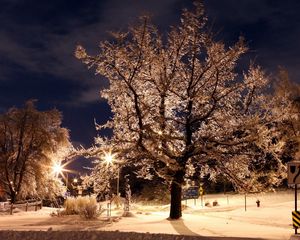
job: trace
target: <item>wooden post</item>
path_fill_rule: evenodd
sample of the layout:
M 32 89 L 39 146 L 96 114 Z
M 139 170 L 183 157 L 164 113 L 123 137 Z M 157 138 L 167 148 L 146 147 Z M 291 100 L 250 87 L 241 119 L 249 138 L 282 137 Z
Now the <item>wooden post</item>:
M 111 215 L 111 203 L 107 203 L 107 217 L 110 217 Z
M 14 214 L 13 213 L 13 203 L 11 203 L 10 211 L 10 215 Z
M 245 211 L 247 211 L 247 200 L 246 196 L 247 196 L 245 192 Z
M 25 209 L 26 213 L 28 210 L 28 202 L 26 202 Z

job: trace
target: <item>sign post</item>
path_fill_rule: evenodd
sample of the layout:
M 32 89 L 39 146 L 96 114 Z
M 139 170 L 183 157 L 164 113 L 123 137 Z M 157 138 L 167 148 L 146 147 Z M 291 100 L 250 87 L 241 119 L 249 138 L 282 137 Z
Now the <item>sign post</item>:
M 199 197 L 198 186 L 193 186 L 185 189 L 183 189 L 182 196 L 182 200 L 186 200 L 186 204 L 187 204 L 187 200 L 190 199 L 198 199 Z
M 199 192 L 201 199 L 201 207 L 203 207 L 203 197 L 204 193 L 203 184 L 200 184 Z
M 293 226 L 295 230 L 295 234 L 297 234 L 297 230 L 300 226 L 300 213 L 297 209 L 297 188 L 299 183 L 300 185 L 300 161 L 293 161 L 288 163 L 288 184 L 293 185 L 294 185 L 295 189 L 295 210 L 292 212 Z

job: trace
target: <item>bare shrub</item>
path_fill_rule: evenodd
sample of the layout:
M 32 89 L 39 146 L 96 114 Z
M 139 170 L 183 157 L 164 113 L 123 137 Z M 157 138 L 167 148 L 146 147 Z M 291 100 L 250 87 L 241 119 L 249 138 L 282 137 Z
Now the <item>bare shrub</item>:
M 79 203 L 78 207 L 80 216 L 81 216 L 86 219 L 93 219 L 97 218 L 100 214 L 100 213 L 98 210 L 98 205 L 95 197 L 85 197 L 80 200 Z
M 91 197 L 85 196 L 87 197 L 69 198 L 66 200 L 64 205 L 65 209 L 62 214 L 69 215 L 75 215 L 73 214 L 79 215 L 86 219 L 95 219 L 104 211 L 100 206 L 98 210 L 98 204 L 95 197 Z
M 65 211 L 64 209 L 63 214 L 68 215 L 72 215 L 77 214 L 79 213 L 77 209 L 77 199 L 75 198 L 67 198 L 65 202 L 64 201 L 64 205 Z

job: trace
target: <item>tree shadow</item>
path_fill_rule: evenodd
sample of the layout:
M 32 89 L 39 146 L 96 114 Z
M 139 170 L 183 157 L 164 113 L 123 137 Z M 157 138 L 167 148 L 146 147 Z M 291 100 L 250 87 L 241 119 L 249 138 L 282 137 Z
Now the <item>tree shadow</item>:
M 169 218 L 170 223 L 176 232 L 181 235 L 197 236 L 201 236 L 200 235 L 192 231 L 185 225 L 183 220 L 182 219 L 174 220 L 170 220 Z
M 182 219 L 176 220 L 172 220 L 168 219 L 171 225 L 174 229 L 179 235 L 185 235 L 187 240 L 189 239 L 214 240 L 267 240 L 265 239 L 261 238 L 257 238 L 239 237 L 233 237 L 215 236 L 204 236 L 192 231 L 185 225 L 183 220 Z

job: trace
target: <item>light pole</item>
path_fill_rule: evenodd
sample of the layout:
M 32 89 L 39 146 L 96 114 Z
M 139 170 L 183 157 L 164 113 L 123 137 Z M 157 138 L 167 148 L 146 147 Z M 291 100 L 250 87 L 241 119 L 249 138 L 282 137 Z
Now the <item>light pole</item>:
M 73 182 L 76 186 L 78 182 L 78 180 L 79 179 L 75 178 L 74 177 Z
M 68 176 L 68 172 L 66 172 L 66 187 L 68 191 L 68 180 L 69 180 Z
M 107 165 L 112 165 L 114 163 L 115 159 L 116 158 L 114 158 L 116 154 L 111 154 L 110 150 L 109 152 L 105 152 L 104 157 L 104 159 Z M 119 197 L 119 187 L 120 171 L 120 165 L 116 163 L 114 164 L 117 164 L 117 197 Z
M 77 196 L 78 192 L 78 179 L 76 177 L 73 179 L 72 190 L 72 194 L 73 196 Z
M 59 175 L 62 175 L 66 182 L 66 187 L 68 190 L 68 171 L 70 171 L 64 168 L 68 163 L 66 163 L 62 165 L 61 162 L 54 162 L 52 166 L 51 166 L 53 174 L 54 174 L 57 179 Z M 66 176 L 64 174 L 65 172 Z
M 120 166 L 118 165 L 117 179 L 117 195 L 119 198 L 119 186 L 120 172 Z
M 63 168 L 61 164 L 61 162 L 55 162 L 52 167 L 52 170 L 56 178 L 57 177 L 60 175 L 58 174 L 62 174 L 63 170 Z

